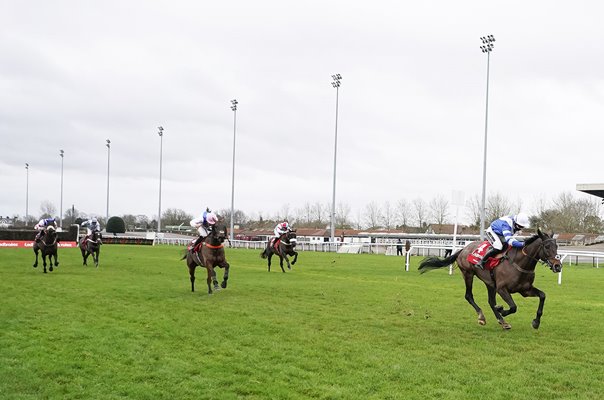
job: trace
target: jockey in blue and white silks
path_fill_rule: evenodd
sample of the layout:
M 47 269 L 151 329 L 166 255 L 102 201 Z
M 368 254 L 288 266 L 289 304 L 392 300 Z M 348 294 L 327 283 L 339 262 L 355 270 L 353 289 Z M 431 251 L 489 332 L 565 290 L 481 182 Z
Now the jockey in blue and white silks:
M 91 237 L 93 232 L 99 232 L 101 231 L 101 227 L 96 217 L 92 217 L 92 218 L 88 220 L 81 223 L 81 227 L 82 226 L 87 228 L 87 237 Z
M 520 248 L 524 246 L 524 242 L 516 239 L 514 235 L 519 231 L 530 226 L 529 217 L 524 213 L 520 213 L 516 215 L 502 217 L 492 222 L 490 226 L 485 230 L 487 240 L 491 243 L 492 247 L 484 256 L 478 265 L 476 266 L 482 269 L 485 263 L 490 257 L 494 256 L 503 251 L 509 246 Z
M 41 219 L 34 227 L 34 229 L 38 231 L 38 232 L 35 237 L 35 242 L 39 242 L 41 238 L 45 234 L 46 230 L 49 226 L 56 228 L 56 220 L 53 218 L 48 218 L 44 219 Z
M 201 217 L 194 219 L 190 221 L 190 226 L 196 228 L 200 236 L 192 243 L 191 248 L 193 248 L 199 243 L 206 237 L 207 237 L 211 228 L 218 220 L 218 216 L 207 208 L 204 212 Z

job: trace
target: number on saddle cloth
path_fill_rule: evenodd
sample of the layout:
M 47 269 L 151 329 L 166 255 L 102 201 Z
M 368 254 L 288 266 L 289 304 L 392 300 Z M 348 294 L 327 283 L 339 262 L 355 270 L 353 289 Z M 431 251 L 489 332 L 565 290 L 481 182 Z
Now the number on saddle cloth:
M 482 259 L 487 252 L 492 247 L 489 241 L 485 240 L 473 251 L 467 256 L 467 261 L 473 264 L 478 264 Z M 487 270 L 491 270 L 499 264 L 502 259 L 502 255 L 506 252 L 500 253 L 496 256 L 491 258 L 487 261 L 485 266 Z

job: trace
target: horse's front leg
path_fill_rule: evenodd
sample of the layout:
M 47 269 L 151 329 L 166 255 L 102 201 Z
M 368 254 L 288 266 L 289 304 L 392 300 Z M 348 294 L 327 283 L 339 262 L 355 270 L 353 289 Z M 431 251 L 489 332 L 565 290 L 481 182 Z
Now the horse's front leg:
M 503 329 L 511 329 L 511 325 L 506 322 L 500 312 L 496 303 L 496 290 L 494 286 L 487 285 L 488 295 L 488 301 L 491 308 L 500 325 L 501 325 Z
M 529 288 L 531 289 L 520 293 L 524 297 L 539 297 L 539 303 L 535 319 L 532 322 L 532 326 L 534 329 L 538 329 L 540 325 L 540 320 L 543 313 L 544 304 L 546 297 L 544 292 L 534 287 Z
M 273 255 L 274 254 L 270 253 L 267 258 L 268 264 L 268 272 L 270 272 L 271 266 L 271 260 Z
M 38 264 L 38 251 L 36 250 L 34 250 L 35 254 L 35 261 L 33 265 L 34 268 L 37 268 Z
M 283 273 L 285 273 L 284 267 L 283 266 L 283 262 L 284 256 L 280 254 L 279 253 L 280 262 L 280 266 L 282 270 Z
M 210 265 L 206 265 L 207 275 L 207 279 L 208 293 L 209 295 L 213 294 L 212 287 L 213 269 Z
M 46 273 L 47 273 L 47 267 L 46 256 L 43 252 L 42 256 L 43 268 L 43 272 Z
M 287 264 L 287 267 L 290 271 L 291 269 L 291 267 L 290 262 L 286 254 L 284 254 L 283 258 L 284 258 Z
M 220 287 L 217 280 L 217 276 L 215 268 L 217 266 L 213 266 L 215 267 L 212 267 L 212 281 L 214 288 L 214 290 L 220 290 Z
M 189 271 L 190 277 L 191 287 L 191 291 L 194 292 L 195 273 L 196 264 L 190 265 L 192 264 L 188 264 Z
M 98 255 L 99 257 L 98 250 L 93 253 L 93 257 L 94 263 L 96 268 L 98 268 L 99 261 L 98 257 Z
M 295 265 L 296 261 L 297 263 L 298 252 L 294 251 L 293 253 L 294 257 L 294 259 L 293 259 L 291 264 L 294 265 Z
M 227 282 L 229 277 L 229 273 L 230 265 L 229 266 L 228 262 L 224 261 L 221 265 L 222 269 L 223 267 L 225 271 L 224 270 L 223 280 L 221 284 L 222 289 L 227 287 Z

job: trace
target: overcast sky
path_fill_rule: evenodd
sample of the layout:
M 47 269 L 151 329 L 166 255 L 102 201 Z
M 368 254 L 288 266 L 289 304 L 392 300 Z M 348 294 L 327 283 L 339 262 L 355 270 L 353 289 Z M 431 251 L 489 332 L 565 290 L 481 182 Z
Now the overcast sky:
M 25 163 L 29 163 L 29 213 L 38 216 L 44 199 L 60 207 L 60 149 L 64 149 L 63 211 L 72 206 L 89 214 L 106 215 L 107 139 L 111 140 L 109 215 L 157 214 L 159 194 L 160 125 L 164 127 L 163 152 L 162 209 L 179 208 L 196 215 L 205 208 L 230 209 L 233 138 L 233 116 L 229 100 L 238 99 L 236 134 L 235 207 L 251 215 L 275 215 L 287 203 L 291 211 L 307 203 L 331 203 L 332 193 L 336 91 L 331 85 L 331 74 L 340 73 L 336 203 L 348 203 L 355 217 L 371 200 L 379 204 L 422 198 L 428 201 L 441 193 L 449 200 L 453 191 L 462 191 L 467 199 L 482 193 L 487 57 L 480 50 L 480 36 L 492 34 L 497 38 L 491 57 L 488 131 L 487 194 L 500 193 L 522 203 L 524 211 L 534 212 L 536 201 L 575 191 L 576 184 L 604 182 L 602 163 L 604 87 L 604 3 L 597 1 L 307 1 L 18 1 L 0 0 L 0 215 L 25 215 L 26 177 Z

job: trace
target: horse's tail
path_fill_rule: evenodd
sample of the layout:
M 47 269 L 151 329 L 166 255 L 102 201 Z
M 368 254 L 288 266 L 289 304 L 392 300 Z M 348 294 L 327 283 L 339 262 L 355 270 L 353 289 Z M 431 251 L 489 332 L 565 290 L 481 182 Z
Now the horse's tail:
M 434 269 L 436 269 L 451 265 L 456 260 L 463 249 L 462 249 L 446 258 L 442 259 L 438 257 L 428 257 L 422 260 L 418 269 L 421 273 L 424 273 Z
M 260 253 L 260 257 L 264 259 L 268 257 L 267 251 L 268 249 L 268 247 L 264 249 L 262 253 Z
M 181 257 L 180 259 L 181 261 L 186 259 L 188 254 L 188 249 L 185 248 L 185 249 L 181 251 Z

